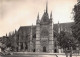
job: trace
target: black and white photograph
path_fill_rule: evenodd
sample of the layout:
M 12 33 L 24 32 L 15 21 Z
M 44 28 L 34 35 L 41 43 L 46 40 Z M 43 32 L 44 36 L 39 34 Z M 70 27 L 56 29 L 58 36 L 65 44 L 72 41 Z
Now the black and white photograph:
M 0 57 L 80 57 L 80 0 L 0 0 Z

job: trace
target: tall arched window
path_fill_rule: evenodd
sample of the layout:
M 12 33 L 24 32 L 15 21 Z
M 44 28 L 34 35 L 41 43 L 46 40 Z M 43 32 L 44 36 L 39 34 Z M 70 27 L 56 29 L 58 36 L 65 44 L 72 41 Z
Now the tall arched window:
M 41 36 L 44 37 L 48 36 L 49 34 L 49 33 L 47 29 L 43 29 L 41 32 Z

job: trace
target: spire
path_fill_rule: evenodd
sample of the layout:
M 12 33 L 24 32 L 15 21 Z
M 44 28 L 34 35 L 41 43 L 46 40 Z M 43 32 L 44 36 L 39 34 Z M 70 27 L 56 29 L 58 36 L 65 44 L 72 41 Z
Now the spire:
M 36 23 L 39 23 L 40 22 L 39 18 L 39 14 L 38 12 L 37 19 Z
M 46 3 L 46 14 L 48 11 L 48 0 Z
M 17 31 L 16 30 L 15 28 L 15 35 Z
M 11 36 L 11 32 L 9 32 L 9 36 Z
M 31 31 L 32 32 L 33 27 L 33 23 L 32 22 Z
M 60 33 L 60 25 L 58 20 L 58 33 Z
M 7 34 L 6 32 L 6 36 L 7 38 Z
M 32 36 L 33 28 L 33 24 L 32 24 L 31 28 L 31 32 L 30 35 L 31 33 L 30 37 L 31 36 L 30 40 L 32 40 Z
M 50 19 L 52 19 L 52 12 L 51 10 Z
M 39 18 L 39 12 L 37 18 L 38 20 Z

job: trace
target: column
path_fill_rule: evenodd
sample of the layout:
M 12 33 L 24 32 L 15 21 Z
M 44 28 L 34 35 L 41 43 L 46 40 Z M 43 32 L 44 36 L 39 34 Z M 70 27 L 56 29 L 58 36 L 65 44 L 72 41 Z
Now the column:
M 34 51 L 39 52 L 40 52 L 41 47 L 40 46 L 40 24 L 37 24 L 36 29 L 36 50 Z
M 25 51 L 25 42 L 23 42 L 23 51 Z
M 33 35 L 33 24 L 31 27 L 30 38 L 30 45 L 29 49 L 31 50 L 28 51 L 32 52 L 33 50 L 33 45 L 32 41 Z
M 19 42 L 18 52 L 19 51 L 21 50 L 21 43 Z
M 49 52 L 52 53 L 54 52 L 54 45 L 53 47 L 54 43 L 53 34 L 53 27 L 52 23 L 50 23 L 49 32 Z

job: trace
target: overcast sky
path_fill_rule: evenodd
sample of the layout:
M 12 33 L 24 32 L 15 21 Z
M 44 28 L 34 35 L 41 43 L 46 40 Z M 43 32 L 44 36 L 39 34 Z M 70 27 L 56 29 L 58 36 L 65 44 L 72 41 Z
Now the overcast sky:
M 18 30 L 20 26 L 27 26 L 32 25 L 32 22 L 34 26 L 36 23 L 37 15 L 39 11 L 40 17 L 41 18 L 44 12 L 46 6 L 46 2 L 47 0 L 0 0 L 0 36 L 6 35 L 6 33 L 8 33 L 15 30 L 15 29 Z M 53 21 L 54 23 L 58 23 L 58 21 L 61 23 L 68 22 L 72 22 L 73 20 L 72 21 L 73 17 L 72 19 L 72 13 L 71 15 L 72 10 L 74 7 L 74 6 L 77 2 L 77 0 L 48 0 L 48 12 L 50 15 L 51 10 L 53 14 Z

